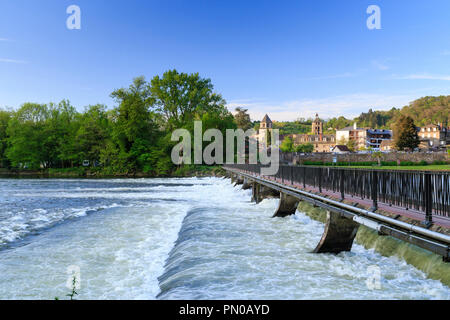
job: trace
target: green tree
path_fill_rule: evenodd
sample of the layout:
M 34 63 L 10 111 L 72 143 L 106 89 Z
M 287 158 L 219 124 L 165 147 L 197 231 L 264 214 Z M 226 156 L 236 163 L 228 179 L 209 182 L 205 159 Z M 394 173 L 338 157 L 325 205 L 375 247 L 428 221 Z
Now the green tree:
M 356 149 L 356 141 L 352 139 L 349 139 L 346 143 L 346 145 L 350 151 L 354 152 Z
M 294 150 L 294 144 L 292 138 L 289 136 L 282 141 L 282 142 L 280 146 L 280 150 L 283 152 L 293 152 Z
M 6 156 L 7 142 L 8 135 L 7 134 L 7 130 L 8 124 L 12 116 L 12 112 L 10 111 L 4 110 L 0 110 L 0 167 L 6 167 L 10 164 Z
M 304 143 L 306 144 L 301 144 L 295 147 L 294 150 L 295 152 L 304 153 L 312 153 L 314 150 L 314 145 L 310 143 Z
M 377 160 L 378 164 L 378 166 L 381 166 L 381 161 L 383 157 L 383 153 L 380 151 L 373 151 L 370 147 L 369 150 L 371 152 L 371 156 L 372 158 Z
M 48 167 L 51 160 L 46 149 L 46 145 L 47 139 L 45 126 L 49 116 L 49 110 L 46 104 L 25 103 L 13 116 L 9 122 L 7 130 L 8 139 L 7 137 L 8 147 L 5 153 L 13 166 L 27 166 L 30 168 L 38 168 L 41 166 Z
M 110 137 L 110 124 L 108 120 L 108 116 L 104 105 L 95 105 L 87 107 L 84 113 L 79 118 L 79 125 L 75 135 L 76 158 L 79 163 L 84 160 L 89 160 L 91 164 L 100 160 L 101 151 L 107 149 L 107 144 Z
M 236 113 L 234 117 L 238 128 L 241 129 L 243 129 L 245 131 L 251 128 L 252 128 L 252 123 L 250 117 L 249 113 L 248 115 L 248 110 L 240 107 L 237 107 L 235 110 Z
M 220 111 L 225 106 L 226 102 L 221 95 L 214 92 L 214 88 L 210 79 L 201 78 L 198 73 L 191 74 L 179 73 L 175 70 L 170 70 L 164 73 L 162 77 L 156 76 L 151 80 L 151 89 L 152 96 L 155 102 L 156 111 L 161 115 L 166 127 L 169 131 L 179 128 L 183 128 L 185 124 L 201 117 L 207 112 Z
M 44 125 L 44 132 L 45 138 L 42 147 L 48 162 L 47 167 L 56 167 L 54 166 L 65 167 L 66 163 L 72 159 L 72 147 L 75 141 L 74 136 L 77 124 L 75 120 L 78 115 L 75 109 L 68 100 L 64 100 L 57 104 L 50 103 L 48 107 L 48 117 Z
M 151 109 L 154 103 L 154 99 L 151 95 L 150 88 L 144 77 L 139 77 L 134 79 L 129 88 L 122 88 L 114 91 L 111 95 L 120 106 L 114 109 L 113 120 L 112 137 L 119 147 L 118 149 L 119 153 L 116 159 L 116 167 L 125 172 L 134 172 L 145 164 L 138 163 L 138 158 L 147 153 L 150 152 L 151 146 L 156 137 L 156 129 L 155 116 Z
M 406 149 L 410 149 L 412 150 L 418 147 L 420 143 L 418 135 L 417 129 L 412 118 L 408 116 L 401 116 L 395 125 L 394 130 L 394 144 L 396 149 L 401 151 Z

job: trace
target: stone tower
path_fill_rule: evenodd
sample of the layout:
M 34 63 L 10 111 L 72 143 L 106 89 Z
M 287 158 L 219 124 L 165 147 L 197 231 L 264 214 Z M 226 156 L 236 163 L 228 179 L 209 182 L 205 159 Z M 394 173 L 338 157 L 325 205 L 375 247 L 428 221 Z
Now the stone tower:
M 316 117 L 312 124 L 312 134 L 318 135 L 323 134 L 323 123 L 320 119 L 318 114 L 316 114 Z
M 316 117 L 312 124 L 312 134 L 317 135 L 321 138 L 319 139 L 321 142 L 323 135 L 323 123 L 320 119 L 318 114 L 316 114 Z
M 259 135 L 259 141 L 266 145 L 270 145 L 270 141 L 268 141 L 270 138 L 271 132 L 273 128 L 273 124 L 271 120 L 267 114 L 266 114 L 260 124 Z

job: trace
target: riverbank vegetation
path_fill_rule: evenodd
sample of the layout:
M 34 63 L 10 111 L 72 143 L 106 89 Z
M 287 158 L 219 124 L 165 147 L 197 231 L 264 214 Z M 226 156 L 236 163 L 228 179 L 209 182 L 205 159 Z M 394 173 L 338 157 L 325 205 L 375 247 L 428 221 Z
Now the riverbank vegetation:
M 212 128 L 220 129 L 224 135 L 226 129 L 236 129 L 237 125 L 234 117 L 225 107 L 226 102 L 220 94 L 216 93 L 210 79 L 201 78 L 198 73 L 192 74 L 180 73 L 175 70 L 164 72 L 163 77 L 155 76 L 148 83 L 143 76 L 136 78 L 129 87 L 115 90 L 110 95 L 118 105 L 110 110 L 104 105 L 90 105 L 82 112 L 78 112 L 66 99 L 56 104 L 25 103 L 17 110 L 0 110 L 0 167 L 23 171 L 44 172 L 54 175 L 131 176 L 129 175 L 166 176 L 188 174 L 197 171 L 213 171 L 217 169 L 194 168 L 190 166 L 184 168 L 175 166 L 171 160 L 171 149 L 177 142 L 170 141 L 174 129 L 186 129 L 193 134 L 193 121 L 200 120 L 203 124 L 203 131 Z

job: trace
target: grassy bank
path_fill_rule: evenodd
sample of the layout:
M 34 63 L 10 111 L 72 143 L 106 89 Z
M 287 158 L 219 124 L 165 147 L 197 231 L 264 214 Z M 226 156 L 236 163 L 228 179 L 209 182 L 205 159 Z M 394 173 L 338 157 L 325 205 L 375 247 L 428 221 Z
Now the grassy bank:
M 448 164 L 446 165 L 431 165 L 419 166 L 421 165 L 413 166 L 348 166 L 348 168 L 364 168 L 368 169 L 389 170 L 403 170 L 424 171 L 450 171 L 450 165 Z
M 193 165 L 187 165 L 185 166 L 181 166 L 169 174 L 162 176 L 157 176 L 141 172 L 121 172 L 117 173 L 101 168 L 93 168 L 79 167 L 59 169 L 26 170 L 4 169 L 0 169 L 0 176 L 7 177 L 31 177 L 54 178 L 110 178 L 133 177 L 137 178 L 184 177 L 195 177 L 218 176 L 223 176 L 226 172 L 219 166 Z
M 432 163 L 428 163 L 425 161 L 416 162 L 408 161 L 402 161 L 398 163 L 394 161 L 381 161 L 380 164 L 376 161 L 358 162 L 339 162 L 335 163 L 316 161 L 305 161 L 301 164 L 308 166 L 324 166 L 328 167 L 351 168 L 371 169 L 388 170 L 403 170 L 426 171 L 450 171 L 450 162 L 446 161 L 435 161 Z
M 409 264 L 424 272 L 429 278 L 440 281 L 450 288 L 450 264 L 442 261 L 442 257 L 411 244 L 401 241 L 389 236 L 380 236 L 373 230 L 361 225 L 354 241 L 367 249 L 373 249 L 380 254 L 387 257 L 394 256 L 405 261 Z M 325 223 L 326 221 L 326 210 L 314 206 L 304 201 L 298 205 L 298 210 L 304 213 L 313 219 Z

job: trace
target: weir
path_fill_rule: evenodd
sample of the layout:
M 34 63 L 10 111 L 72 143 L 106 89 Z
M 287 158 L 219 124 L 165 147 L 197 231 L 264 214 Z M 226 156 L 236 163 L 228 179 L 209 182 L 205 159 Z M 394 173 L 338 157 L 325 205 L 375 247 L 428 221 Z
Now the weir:
M 251 172 L 234 168 L 228 165 L 223 168 L 233 177 L 232 182 L 242 181 L 243 186 L 252 188 L 252 201 L 259 203 L 264 199 L 277 197 L 281 198 L 273 217 L 284 217 L 295 214 L 300 201 L 305 201 L 327 210 L 327 219 L 323 235 L 313 253 L 337 253 L 345 251 L 350 251 L 359 226 L 363 225 L 377 231 L 379 235 L 388 235 L 417 246 L 442 256 L 444 262 L 450 262 L 450 237 L 444 233 L 438 232 L 377 213 L 378 207 L 378 187 L 375 183 L 379 176 L 372 172 L 368 175 L 372 178 L 371 183 L 366 185 L 370 186 L 370 191 L 362 191 L 373 195 L 373 204 L 369 210 L 360 208 L 357 203 L 349 204 L 344 203 L 345 193 L 341 190 L 339 199 L 335 200 L 330 196 L 322 193 L 323 186 L 319 178 L 319 192 L 306 191 L 305 178 L 303 185 L 295 185 L 293 169 L 288 169 L 289 175 L 280 179 L 271 179 L 257 175 Z M 431 220 L 431 212 L 425 216 L 429 227 Z M 340 180 L 337 186 L 345 185 L 345 181 Z M 432 204 L 426 204 L 427 210 L 431 210 Z M 303 175 L 307 176 L 306 170 L 302 167 Z M 338 176 L 343 177 L 341 171 Z
M 272 189 L 272 188 L 262 185 L 258 183 L 254 182 L 252 185 L 252 201 L 257 203 L 257 204 L 264 200 L 264 199 L 271 198 L 275 198 L 279 197 L 279 193 Z
M 352 245 L 355 237 L 359 228 L 359 224 L 355 222 L 344 217 L 339 213 L 331 211 L 327 211 L 327 219 L 324 232 L 322 237 L 319 243 L 313 253 L 338 253 L 344 251 L 351 251 Z
M 297 209 L 299 203 L 299 199 L 296 198 L 285 193 L 281 192 L 280 194 L 280 198 L 279 205 L 273 217 L 285 217 L 290 215 L 294 215 Z

